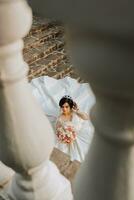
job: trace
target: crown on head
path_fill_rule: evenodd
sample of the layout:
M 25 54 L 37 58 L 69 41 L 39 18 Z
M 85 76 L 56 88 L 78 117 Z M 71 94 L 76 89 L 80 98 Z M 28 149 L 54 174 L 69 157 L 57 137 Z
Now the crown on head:
M 71 96 L 67 95 L 64 95 L 63 98 L 65 98 L 73 100 Z

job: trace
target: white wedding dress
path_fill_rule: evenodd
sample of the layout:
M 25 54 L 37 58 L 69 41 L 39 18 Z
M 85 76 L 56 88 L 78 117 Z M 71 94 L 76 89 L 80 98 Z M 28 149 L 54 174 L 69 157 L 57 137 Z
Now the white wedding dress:
M 60 113 L 59 100 L 65 95 L 70 95 L 73 99 L 78 105 L 79 109 L 83 112 L 89 113 L 90 109 L 93 105 L 95 102 L 95 98 L 90 87 L 88 83 L 78 83 L 78 81 L 69 77 L 66 77 L 62 79 L 57 80 L 48 76 L 41 76 L 43 77 L 36 78 L 32 80 L 30 84 L 32 88 L 33 95 L 36 97 L 40 104 L 45 114 L 48 118 L 50 122 L 51 123 L 55 133 L 55 128 L 56 120 L 57 120 Z M 75 113 L 73 116 L 72 122 L 75 127 L 77 131 L 77 137 L 73 144 L 65 144 L 58 141 L 56 134 L 55 135 L 55 147 L 56 147 L 65 153 L 69 155 L 71 160 L 77 160 L 81 162 L 83 161 L 90 145 L 92 139 L 93 133 L 93 127 L 90 121 L 91 120 L 83 120 L 79 118 Z

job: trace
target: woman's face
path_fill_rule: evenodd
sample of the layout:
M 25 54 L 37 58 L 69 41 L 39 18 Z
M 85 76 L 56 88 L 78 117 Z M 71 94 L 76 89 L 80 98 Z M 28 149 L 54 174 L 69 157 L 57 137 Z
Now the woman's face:
M 68 103 L 67 102 L 63 104 L 61 108 L 64 115 L 65 114 L 69 114 L 71 111 L 71 109 Z

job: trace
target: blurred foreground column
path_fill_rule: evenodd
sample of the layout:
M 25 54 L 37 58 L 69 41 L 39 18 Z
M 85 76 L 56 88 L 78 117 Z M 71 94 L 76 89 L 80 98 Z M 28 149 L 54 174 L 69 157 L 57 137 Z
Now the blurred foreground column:
M 22 52 L 23 48 L 23 43 L 22 39 L 28 32 L 31 26 L 32 20 L 32 15 L 31 10 L 25 1 L 21 0 L 0 0 L 0 160 L 16 172 L 12 179 L 12 181 L 7 190 L 10 199 L 15 200 L 68 200 L 72 199 L 71 187 L 69 182 L 60 174 L 56 166 L 52 162 L 48 160 L 53 147 L 54 140 L 52 128 L 44 114 L 36 102 L 28 85 L 26 76 L 28 71 L 27 65 L 23 60 Z M 0 170 L 0 179 L 3 172 L 6 174 L 5 170 Z
M 60 19 L 69 24 L 69 29 L 68 33 L 71 53 L 75 64 L 78 68 L 82 76 L 89 81 L 96 96 L 96 104 L 92 110 L 91 116 L 95 129 L 95 133 L 91 147 L 85 163 L 82 166 L 74 185 L 75 199 L 80 200 L 134 200 L 134 116 L 134 19 L 134 2 L 130 1 L 129 2 L 120 0 L 106 0 L 102 1 L 98 0 L 82 0 L 84 1 L 58 0 L 54 1 L 50 0 L 30 0 L 33 10 L 38 13 L 45 16 Z

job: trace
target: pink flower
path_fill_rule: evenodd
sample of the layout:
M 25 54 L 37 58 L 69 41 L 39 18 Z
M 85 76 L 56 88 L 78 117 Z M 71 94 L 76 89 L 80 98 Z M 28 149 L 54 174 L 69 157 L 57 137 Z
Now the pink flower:
M 76 138 L 76 133 L 74 127 L 70 126 L 65 127 L 63 128 L 62 126 L 58 126 L 56 130 L 56 134 L 60 142 L 69 144 L 73 143 L 73 142 Z

